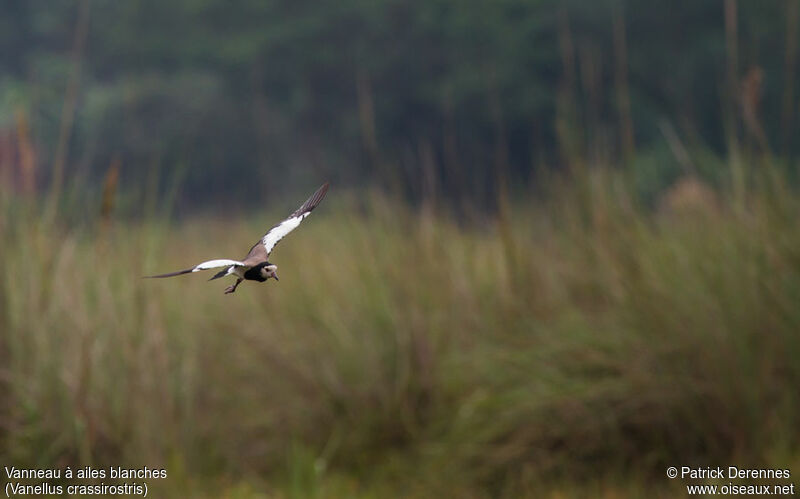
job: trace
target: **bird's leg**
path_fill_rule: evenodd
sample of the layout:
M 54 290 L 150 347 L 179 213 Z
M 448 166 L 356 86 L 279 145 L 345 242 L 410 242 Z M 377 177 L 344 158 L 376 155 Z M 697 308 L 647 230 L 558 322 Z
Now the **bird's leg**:
M 235 292 L 236 288 L 243 280 L 243 278 L 237 278 L 237 280 L 234 285 L 229 286 L 225 289 L 224 293 L 227 294 Z

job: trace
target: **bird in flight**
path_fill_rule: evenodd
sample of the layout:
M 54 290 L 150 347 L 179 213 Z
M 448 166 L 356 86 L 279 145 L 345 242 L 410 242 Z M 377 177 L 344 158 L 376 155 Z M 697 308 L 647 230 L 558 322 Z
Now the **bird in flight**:
M 268 258 L 275 245 L 284 237 L 298 226 L 324 198 L 330 184 L 326 182 L 301 206 L 284 220 L 270 229 L 250 250 L 246 257 L 241 261 L 226 259 L 216 259 L 203 262 L 191 268 L 169 273 L 145 277 L 152 278 L 164 278 L 218 268 L 225 267 L 209 280 L 212 280 L 230 275 L 234 275 L 237 279 L 235 283 L 225 289 L 225 294 L 233 293 L 243 280 L 252 280 L 265 283 L 270 277 L 278 281 L 277 266 L 269 262 Z

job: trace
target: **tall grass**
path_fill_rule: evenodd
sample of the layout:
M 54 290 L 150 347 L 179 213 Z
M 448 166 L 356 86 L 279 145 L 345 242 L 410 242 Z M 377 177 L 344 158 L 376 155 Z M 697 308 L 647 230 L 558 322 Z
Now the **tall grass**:
M 545 491 L 637 491 L 672 490 L 663 475 L 668 465 L 797 464 L 800 369 L 800 237 L 797 196 L 774 172 L 757 174 L 741 207 L 734 208 L 724 193 L 667 204 L 657 214 L 641 208 L 619 175 L 598 171 L 581 180 L 553 181 L 544 200 L 513 205 L 505 230 L 490 222 L 463 227 L 441 216 L 411 211 L 376 196 L 361 209 L 333 194 L 304 226 L 279 245 L 271 260 L 280 267 L 281 282 L 244 283 L 233 296 L 222 295 L 223 284 L 195 275 L 151 282 L 139 276 L 173 270 L 213 257 L 237 257 L 280 214 L 259 216 L 238 223 L 200 218 L 167 228 L 153 222 L 79 228 L 39 225 L 36 214 L 7 198 L 0 220 L 4 286 L 0 287 L 0 459 L 18 466 L 166 466 L 171 477 L 161 484 L 163 495 L 250 495 L 260 491 L 279 496 L 539 496 Z

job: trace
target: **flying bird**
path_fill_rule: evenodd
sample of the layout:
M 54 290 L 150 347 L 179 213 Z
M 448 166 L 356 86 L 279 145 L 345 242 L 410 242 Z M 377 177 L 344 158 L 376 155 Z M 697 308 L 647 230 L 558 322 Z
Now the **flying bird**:
M 164 278 L 224 267 L 221 271 L 208 280 L 213 280 L 233 274 L 237 279 L 235 283 L 225 289 L 225 294 L 233 293 L 243 280 L 252 280 L 265 283 L 270 277 L 278 281 L 277 266 L 269 262 L 268 258 L 275 245 L 300 224 L 319 204 L 323 199 L 328 191 L 329 183 L 326 182 L 301 206 L 284 220 L 270 229 L 259 241 L 255 243 L 243 260 L 217 259 L 203 262 L 191 268 L 174 272 L 146 277 L 151 278 Z

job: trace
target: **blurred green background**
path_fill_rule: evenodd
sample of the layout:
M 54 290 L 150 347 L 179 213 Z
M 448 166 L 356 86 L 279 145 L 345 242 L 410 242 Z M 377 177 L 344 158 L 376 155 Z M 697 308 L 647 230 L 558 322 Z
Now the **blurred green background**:
M 169 478 L 147 482 L 158 497 L 685 497 L 685 481 L 666 479 L 666 466 L 800 468 L 800 240 L 797 162 L 800 107 L 797 72 L 800 2 L 786 1 L 478 0 L 288 2 L 268 0 L 76 1 L 8 0 L 0 4 L 0 208 L 0 462 L 18 467 L 165 467 Z M 140 276 L 180 269 L 211 258 L 240 258 L 266 229 L 294 209 L 325 180 L 332 184 L 328 197 L 303 227 L 280 244 L 270 260 L 280 266 L 281 282 L 244 283 L 234 296 L 222 296 L 224 285 L 195 276 L 148 282 Z

